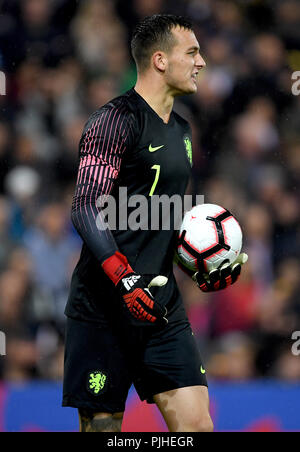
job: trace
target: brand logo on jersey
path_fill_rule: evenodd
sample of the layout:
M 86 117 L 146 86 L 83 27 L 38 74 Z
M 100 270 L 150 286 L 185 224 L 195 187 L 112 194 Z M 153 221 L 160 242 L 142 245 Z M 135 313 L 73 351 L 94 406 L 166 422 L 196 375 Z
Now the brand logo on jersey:
M 191 166 L 192 166 L 192 143 L 190 138 L 186 135 L 184 138 L 184 143 L 187 155 L 189 161 Z
M 97 371 L 90 372 L 88 375 L 87 387 L 88 391 L 95 395 L 97 395 L 101 392 L 103 392 L 107 380 L 107 376 L 101 371 L 97 370 Z
M 165 146 L 163 145 L 155 147 L 152 147 L 152 144 L 150 144 L 148 150 L 149 148 L 149 152 L 154 152 L 162 148 L 163 147 Z
M 205 375 L 206 371 L 201 364 L 200 371 L 203 375 L 204 373 Z
M 132 276 L 125 278 L 122 279 L 122 282 L 126 290 L 130 290 L 133 286 L 141 277 L 141 275 L 132 275 Z

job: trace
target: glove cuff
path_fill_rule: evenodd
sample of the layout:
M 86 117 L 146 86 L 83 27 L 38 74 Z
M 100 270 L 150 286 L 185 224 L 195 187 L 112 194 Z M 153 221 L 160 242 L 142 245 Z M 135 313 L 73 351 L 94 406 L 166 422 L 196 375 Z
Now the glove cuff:
M 107 276 L 108 276 L 116 287 L 122 278 L 130 274 L 135 273 L 129 264 L 127 258 L 123 254 L 116 250 L 115 254 L 106 259 L 102 264 L 102 267 Z

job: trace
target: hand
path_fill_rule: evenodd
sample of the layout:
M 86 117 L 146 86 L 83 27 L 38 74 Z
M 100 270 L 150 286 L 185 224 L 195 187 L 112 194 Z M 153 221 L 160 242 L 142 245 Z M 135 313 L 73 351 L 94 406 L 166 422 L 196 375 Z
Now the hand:
M 167 314 L 167 309 L 155 301 L 149 289 L 155 286 L 164 286 L 168 280 L 165 276 L 157 276 L 154 278 L 147 284 L 143 276 L 134 272 L 128 262 L 126 257 L 119 252 L 117 252 L 106 260 L 101 264 L 105 272 L 119 290 L 122 298 L 129 311 L 136 319 L 149 324 L 168 323 L 166 316 Z
M 193 275 L 192 278 L 197 284 L 200 289 L 204 292 L 209 292 L 218 291 L 224 289 L 233 284 L 238 280 L 241 272 L 242 265 L 246 263 L 248 259 L 248 255 L 245 253 L 241 253 L 233 264 L 225 264 L 218 269 L 214 269 L 207 274 L 202 274 L 198 272 Z
M 158 322 L 169 323 L 166 317 L 167 313 L 167 309 L 154 300 L 149 288 L 153 286 L 158 286 L 160 287 L 166 284 L 167 278 L 163 276 L 158 276 L 152 279 L 150 283 L 147 285 L 143 277 L 133 272 L 132 274 L 121 279 L 119 284 L 120 292 L 127 307 L 133 316 L 139 320 L 154 323 L 160 323 Z

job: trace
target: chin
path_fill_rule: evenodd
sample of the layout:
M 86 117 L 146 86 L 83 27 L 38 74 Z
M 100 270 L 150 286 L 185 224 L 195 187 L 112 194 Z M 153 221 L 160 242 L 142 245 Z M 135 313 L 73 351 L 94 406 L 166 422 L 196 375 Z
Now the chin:
M 197 92 L 197 84 L 194 82 L 189 83 L 186 87 L 185 94 L 192 94 L 196 92 Z
M 196 85 L 191 89 L 190 93 L 192 94 L 197 92 L 198 87 Z
M 184 95 L 193 94 L 196 92 L 197 92 L 197 85 L 193 84 L 188 84 L 188 85 L 175 88 L 174 96 L 180 96 Z
M 187 88 L 184 94 L 192 94 L 197 92 L 197 86 L 195 86 Z

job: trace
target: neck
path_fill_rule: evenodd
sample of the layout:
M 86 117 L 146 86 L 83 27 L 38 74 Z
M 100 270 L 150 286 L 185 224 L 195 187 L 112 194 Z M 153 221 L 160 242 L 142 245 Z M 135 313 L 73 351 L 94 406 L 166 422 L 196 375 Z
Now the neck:
M 165 123 L 168 123 L 173 108 L 174 100 L 174 96 L 170 92 L 167 85 L 159 81 L 151 80 L 151 77 L 146 75 L 142 76 L 138 76 L 137 82 L 134 89 L 150 106 L 158 115 Z

